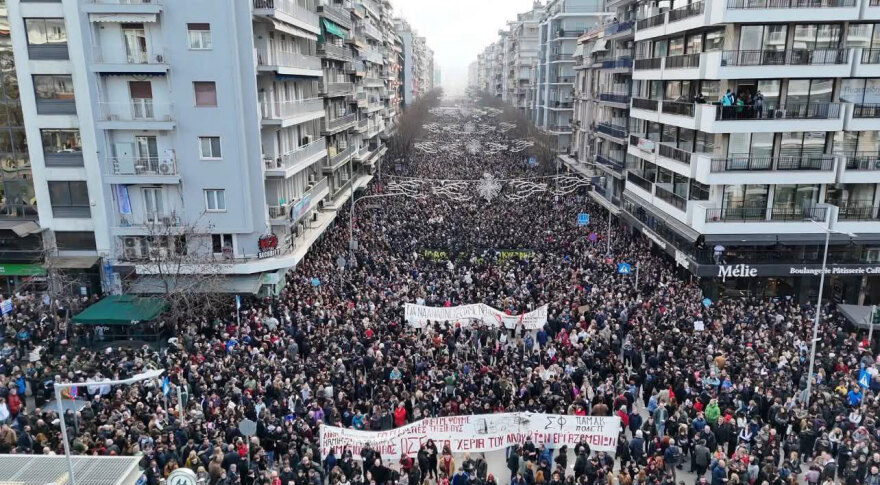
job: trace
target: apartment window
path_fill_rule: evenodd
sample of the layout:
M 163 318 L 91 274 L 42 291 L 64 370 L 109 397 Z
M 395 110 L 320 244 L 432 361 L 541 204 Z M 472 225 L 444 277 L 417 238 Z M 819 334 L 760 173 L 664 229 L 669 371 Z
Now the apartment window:
M 56 231 L 54 232 L 57 249 L 61 250 L 84 251 L 92 251 L 96 250 L 95 232 L 87 231 Z
M 33 78 L 36 101 L 37 112 L 40 114 L 76 114 L 74 92 L 72 78 L 70 75 L 34 75 Z
M 159 187 L 147 187 L 143 189 L 144 206 L 145 218 L 148 222 L 155 223 L 161 222 L 162 218 L 165 214 L 164 207 L 162 189 Z
M 723 209 L 744 209 L 754 211 L 753 214 L 746 215 L 746 217 L 752 216 L 758 218 L 764 218 L 765 214 L 761 209 L 766 209 L 768 200 L 768 185 L 730 185 L 724 186 L 723 201 Z
M 803 49 L 807 50 L 826 49 L 836 49 L 840 46 L 842 30 L 840 24 L 799 24 L 795 26 L 793 45 L 793 49 Z
M 694 179 L 690 179 L 689 200 L 709 200 L 710 186 L 700 183 Z
M 820 187 L 819 185 L 803 185 L 781 184 L 775 186 L 773 208 L 779 211 L 796 211 L 812 207 L 818 203 Z
M 205 189 L 206 211 L 211 212 L 226 212 L 225 189 Z
M 222 158 L 221 153 L 220 137 L 199 137 L 200 153 L 200 159 L 214 160 Z
M 215 82 L 206 82 L 195 82 L 193 83 L 195 95 L 195 104 L 199 107 L 213 107 L 217 106 L 217 101 L 216 86 Z
M 187 23 L 189 48 L 193 50 L 208 50 L 212 49 L 212 37 L 209 23 Z
M 41 136 L 45 163 L 46 167 L 83 166 L 82 146 L 79 130 L 73 129 L 42 129 Z
M 834 79 L 794 79 L 789 81 L 786 101 L 786 105 L 827 103 L 831 102 L 834 82 Z
M 845 154 L 849 156 L 868 155 L 877 157 L 880 152 L 880 131 L 847 131 L 843 132 L 835 132 L 833 142 L 833 152 Z
M 740 50 L 747 51 L 782 51 L 786 49 L 787 25 L 750 25 L 741 27 L 740 38 Z
M 29 57 L 32 59 L 68 59 L 67 40 L 64 19 L 56 18 L 30 18 L 24 19 L 25 23 Z
M 214 254 L 225 254 L 232 255 L 233 251 L 233 238 L 232 234 L 212 234 L 212 250 Z
M 870 24 L 850 24 L 847 31 L 846 42 L 846 47 L 851 48 L 858 47 L 875 49 L 880 47 L 880 28 L 876 28 L 878 24 Z
M 849 102 L 857 104 L 876 104 L 880 103 L 880 79 L 847 78 L 842 80 L 840 99 L 841 102 Z
M 85 181 L 49 181 L 48 185 L 50 196 L 50 203 L 52 207 L 54 216 L 58 218 L 87 218 L 91 216 L 90 212 L 89 199 L 87 185 Z

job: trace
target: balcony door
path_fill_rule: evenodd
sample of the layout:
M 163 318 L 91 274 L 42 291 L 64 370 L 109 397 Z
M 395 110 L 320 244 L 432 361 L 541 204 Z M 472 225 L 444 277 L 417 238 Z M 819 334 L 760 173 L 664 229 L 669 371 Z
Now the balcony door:
M 132 105 L 132 114 L 134 119 L 154 119 L 153 99 L 152 86 L 150 81 L 129 81 L 129 88 Z
M 164 213 L 162 189 L 158 187 L 146 187 L 143 189 L 144 205 L 144 218 L 147 223 L 160 223 Z
M 139 173 L 157 173 L 158 157 L 157 136 L 136 136 L 136 147 L 137 159 L 136 168 Z
M 140 64 L 148 62 L 147 53 L 147 43 L 145 31 L 143 24 L 123 24 L 122 27 L 123 40 L 125 48 L 126 56 L 128 63 Z

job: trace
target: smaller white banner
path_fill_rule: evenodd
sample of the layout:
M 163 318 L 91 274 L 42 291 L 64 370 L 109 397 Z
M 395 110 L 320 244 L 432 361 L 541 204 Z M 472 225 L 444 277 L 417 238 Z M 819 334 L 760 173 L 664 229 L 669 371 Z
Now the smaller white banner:
M 408 323 L 415 328 L 424 328 L 428 322 L 448 322 L 464 326 L 477 322 L 487 325 L 503 326 L 507 328 L 515 328 L 520 327 L 531 330 L 541 329 L 547 323 L 548 306 L 544 305 L 533 311 L 518 315 L 510 315 L 484 304 L 476 304 L 448 307 L 432 307 L 407 303 L 405 307 L 405 318 Z

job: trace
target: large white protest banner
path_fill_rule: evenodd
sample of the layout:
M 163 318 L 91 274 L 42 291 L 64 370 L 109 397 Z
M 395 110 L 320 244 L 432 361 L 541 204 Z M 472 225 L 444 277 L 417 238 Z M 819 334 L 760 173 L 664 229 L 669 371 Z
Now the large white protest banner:
M 487 325 L 505 326 L 507 328 L 516 328 L 520 326 L 526 329 L 533 330 L 540 329 L 546 324 L 548 311 L 547 304 L 533 311 L 518 315 L 510 315 L 484 304 L 474 304 L 446 307 L 432 307 L 407 303 L 405 307 L 405 319 L 412 326 L 416 328 L 424 328 L 428 321 L 457 323 L 463 325 L 468 325 L 474 322 L 480 322 Z
M 432 439 L 441 450 L 447 444 L 453 453 L 479 453 L 505 449 L 515 444 L 522 445 L 529 436 L 538 448 L 543 444 L 551 448 L 558 448 L 564 445 L 572 447 L 583 439 L 595 451 L 615 452 L 620 430 L 620 421 L 618 417 L 579 416 L 529 413 L 500 413 L 496 414 L 441 417 L 424 419 L 396 429 L 384 431 L 365 431 L 322 425 L 320 429 L 320 443 L 322 458 L 332 450 L 338 457 L 347 446 L 356 459 L 360 459 L 360 451 L 367 443 L 386 460 L 396 461 L 404 454 L 414 456 L 425 441 Z

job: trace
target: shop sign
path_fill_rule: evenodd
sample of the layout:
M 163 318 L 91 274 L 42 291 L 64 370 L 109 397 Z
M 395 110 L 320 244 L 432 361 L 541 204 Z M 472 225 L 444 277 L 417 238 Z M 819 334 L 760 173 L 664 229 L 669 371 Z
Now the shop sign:
M 718 277 L 724 279 L 729 278 L 756 277 L 758 274 L 758 270 L 742 263 L 738 265 L 723 265 L 718 267 Z
M 825 268 L 825 275 L 857 275 L 880 274 L 880 267 L 875 266 L 865 267 L 846 267 L 834 266 L 836 267 Z M 800 267 L 789 267 L 789 275 L 810 275 L 817 276 L 822 273 L 822 268 L 812 268 L 804 266 Z
M 268 234 L 260 237 L 258 241 L 258 258 L 261 259 L 277 256 L 280 252 L 278 245 L 278 237 L 274 234 Z
M 801 265 L 767 264 L 749 265 L 743 264 L 735 265 L 698 265 L 696 272 L 699 276 L 710 276 L 722 278 L 781 277 L 792 276 L 818 276 L 822 274 L 821 265 Z M 867 265 L 831 265 L 825 268 L 825 275 L 848 276 L 859 276 L 880 275 L 880 265 L 875 264 Z
M 643 226 L 642 232 L 646 237 L 657 245 L 661 249 L 666 250 L 666 242 L 662 239 L 656 234 L 644 227 Z

